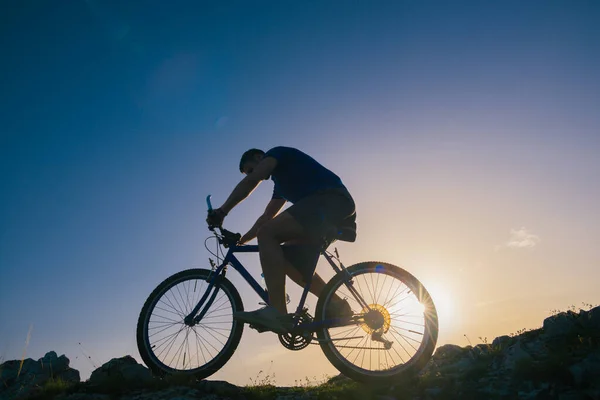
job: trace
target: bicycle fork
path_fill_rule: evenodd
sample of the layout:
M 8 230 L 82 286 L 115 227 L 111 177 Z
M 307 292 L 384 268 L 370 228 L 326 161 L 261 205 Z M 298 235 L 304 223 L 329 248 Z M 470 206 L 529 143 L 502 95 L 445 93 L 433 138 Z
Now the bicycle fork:
M 221 278 L 225 273 L 224 269 L 226 265 L 209 274 L 207 280 L 209 284 L 205 292 L 194 308 L 184 319 L 184 323 L 189 326 L 193 326 L 199 323 L 208 311 L 215 299 L 219 291 L 219 282 Z M 223 274 L 220 273 L 223 269 Z

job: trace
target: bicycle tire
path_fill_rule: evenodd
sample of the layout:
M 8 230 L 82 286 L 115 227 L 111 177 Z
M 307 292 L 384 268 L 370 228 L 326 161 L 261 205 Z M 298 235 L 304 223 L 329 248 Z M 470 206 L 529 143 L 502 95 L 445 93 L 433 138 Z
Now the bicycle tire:
M 203 379 L 213 374 L 223 367 L 236 350 L 241 338 L 244 325 L 238 322 L 232 318 L 231 334 L 222 350 L 210 361 L 204 365 L 190 370 L 173 368 L 167 365 L 156 357 L 149 342 L 148 327 L 152 311 L 160 299 L 169 289 L 182 282 L 192 279 L 206 281 L 212 271 L 204 269 L 188 269 L 175 274 L 165 280 L 156 287 L 147 299 L 139 315 L 137 326 L 137 340 L 138 350 L 142 359 L 151 371 L 158 376 L 163 376 L 178 373 L 192 375 L 198 379 Z M 232 305 L 232 312 L 243 311 L 243 303 L 237 290 L 228 279 L 222 276 L 218 291 L 223 291 Z
M 431 358 L 437 342 L 439 328 L 438 323 L 437 312 L 430 295 L 418 279 L 402 268 L 383 262 L 368 261 L 356 264 L 347 268 L 348 273 L 354 278 L 364 273 L 383 273 L 399 280 L 407 286 L 414 294 L 427 312 L 424 316 L 424 331 L 422 335 L 424 340 L 415 356 L 398 368 L 378 372 L 366 372 L 361 368 L 350 366 L 348 360 L 342 356 L 340 352 L 334 349 L 334 341 L 329 340 L 328 328 L 318 330 L 317 335 L 321 349 L 329 361 L 344 375 L 354 380 L 369 384 L 382 385 L 398 382 L 398 378 L 410 376 L 423 368 Z M 325 286 L 321 295 L 318 300 L 315 315 L 317 320 L 325 320 L 325 311 L 332 296 L 342 285 L 345 277 L 343 273 L 338 273 Z

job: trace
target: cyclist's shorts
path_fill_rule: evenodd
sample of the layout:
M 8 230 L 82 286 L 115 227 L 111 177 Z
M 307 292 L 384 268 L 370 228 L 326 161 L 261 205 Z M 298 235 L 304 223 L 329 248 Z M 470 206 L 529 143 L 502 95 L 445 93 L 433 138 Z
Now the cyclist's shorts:
M 349 192 L 344 188 L 337 188 L 318 191 L 313 194 L 298 201 L 286 210 L 302 225 L 309 237 L 318 240 L 322 238 L 331 228 L 339 226 L 343 220 L 355 213 L 355 204 L 353 199 Z
M 309 239 L 308 243 L 289 245 L 282 245 L 286 257 L 303 276 L 306 281 L 311 278 L 314 273 L 322 245 L 321 239 L 330 231 L 332 227 L 337 227 L 345 219 L 355 213 L 355 203 L 348 191 L 344 188 L 321 190 L 300 200 L 286 210 L 302 225 Z

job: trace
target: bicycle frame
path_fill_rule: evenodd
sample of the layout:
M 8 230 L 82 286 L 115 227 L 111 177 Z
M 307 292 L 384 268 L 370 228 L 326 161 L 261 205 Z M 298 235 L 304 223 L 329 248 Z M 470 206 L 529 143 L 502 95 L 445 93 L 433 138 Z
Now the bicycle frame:
M 213 272 L 209 278 L 209 284 L 207 290 L 201 298 L 198 303 L 186 318 L 186 320 L 193 319 L 196 324 L 200 321 L 210 307 L 218 292 L 218 286 L 216 285 L 221 277 L 225 275 L 228 264 L 240 273 L 240 274 L 264 302 L 268 304 L 268 293 L 250 274 L 239 260 L 235 257 L 234 253 L 257 253 L 259 249 L 258 245 L 244 245 L 240 246 L 231 246 L 222 263 Z M 349 274 L 340 261 L 340 266 L 337 266 L 330 255 L 323 249 L 320 254 L 325 257 L 337 274 L 342 273 L 346 273 L 346 279 L 344 283 L 350 292 L 362 306 L 368 309 L 369 307 L 362 297 L 354 288 Z M 337 318 L 314 322 L 301 324 L 302 330 L 313 332 L 324 327 L 339 327 L 353 324 L 356 321 L 351 321 L 351 318 Z M 311 280 L 309 277 L 295 313 L 299 314 L 303 311 L 305 302 L 310 288 Z M 301 327 L 297 324 L 294 328 Z M 200 313 L 197 312 L 203 307 Z

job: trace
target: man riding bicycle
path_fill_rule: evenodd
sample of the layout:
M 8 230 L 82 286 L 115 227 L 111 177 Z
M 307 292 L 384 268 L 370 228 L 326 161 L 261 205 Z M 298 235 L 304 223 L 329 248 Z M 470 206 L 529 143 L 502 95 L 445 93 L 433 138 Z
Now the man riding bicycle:
M 260 326 L 277 333 L 287 333 L 291 326 L 287 311 L 285 297 L 285 280 L 286 274 L 299 285 L 305 286 L 304 278 L 285 256 L 281 244 L 310 240 L 315 241 L 322 240 L 331 229 L 338 226 L 347 218 L 355 215 L 355 204 L 352 197 L 338 176 L 305 153 L 295 148 L 279 146 L 265 152 L 258 149 L 250 149 L 242 155 L 239 166 L 240 172 L 246 175 L 234 189 L 222 206 L 209 212 L 207 223 L 214 226 L 221 225 L 224 219 L 234 207 L 246 198 L 258 185 L 261 181 L 271 178 L 274 183 L 273 195 L 264 212 L 250 229 L 240 240 L 239 244 L 243 244 L 257 237 L 260 259 L 269 296 L 269 304 L 264 308 L 250 312 L 236 312 L 233 317 L 239 321 Z M 336 296 L 332 299 L 331 308 L 326 311 L 335 315 L 351 315 L 352 311 L 347 301 Z M 326 284 L 318 274 L 314 274 L 311 281 L 310 292 L 318 297 Z M 278 214 L 288 200 L 294 204 L 283 212 Z

